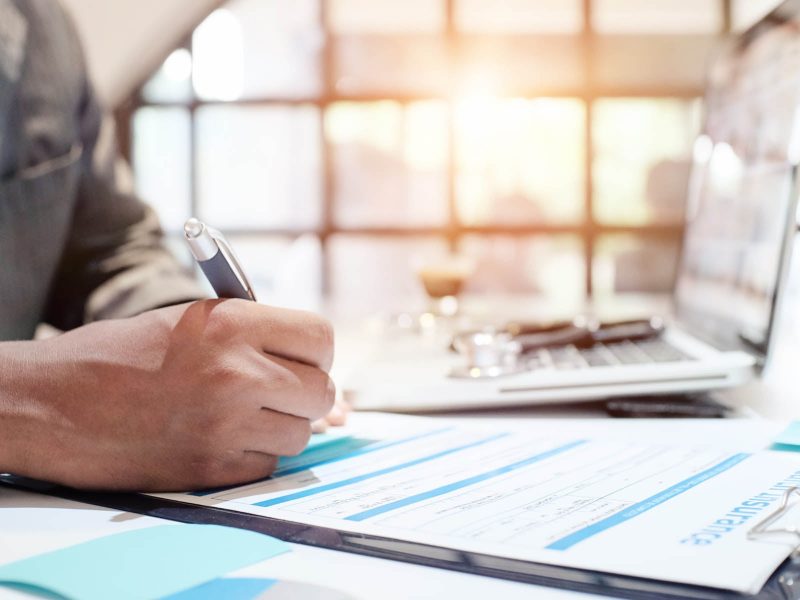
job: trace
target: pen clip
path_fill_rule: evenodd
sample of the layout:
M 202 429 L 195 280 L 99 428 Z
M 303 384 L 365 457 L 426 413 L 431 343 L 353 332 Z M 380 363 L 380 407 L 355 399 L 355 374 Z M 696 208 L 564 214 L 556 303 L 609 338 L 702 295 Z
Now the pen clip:
M 251 284 L 232 248 L 220 231 L 210 227 L 206 226 L 208 233 L 217 244 L 220 250 L 227 260 L 237 278 L 238 278 L 250 300 L 257 301 Z

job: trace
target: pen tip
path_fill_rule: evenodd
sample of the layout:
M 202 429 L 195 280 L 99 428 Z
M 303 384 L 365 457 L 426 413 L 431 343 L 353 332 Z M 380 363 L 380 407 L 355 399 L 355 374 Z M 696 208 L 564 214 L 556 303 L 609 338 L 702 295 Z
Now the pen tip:
M 184 232 L 187 238 L 195 238 L 199 236 L 202 232 L 204 228 L 204 224 L 196 218 L 191 218 L 186 221 L 184 228 Z

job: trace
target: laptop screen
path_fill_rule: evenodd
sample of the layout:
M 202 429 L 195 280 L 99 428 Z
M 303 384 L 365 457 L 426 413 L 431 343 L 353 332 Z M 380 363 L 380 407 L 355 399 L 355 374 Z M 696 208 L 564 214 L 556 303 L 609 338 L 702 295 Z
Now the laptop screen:
M 782 5 L 748 32 L 726 44 L 710 68 L 706 99 L 705 127 L 694 148 L 694 163 L 687 203 L 687 226 L 675 293 L 678 318 L 725 347 L 745 346 L 764 356 L 768 349 L 779 285 L 786 260 L 786 251 L 794 226 L 795 167 L 800 160 L 800 1 L 793 0 Z

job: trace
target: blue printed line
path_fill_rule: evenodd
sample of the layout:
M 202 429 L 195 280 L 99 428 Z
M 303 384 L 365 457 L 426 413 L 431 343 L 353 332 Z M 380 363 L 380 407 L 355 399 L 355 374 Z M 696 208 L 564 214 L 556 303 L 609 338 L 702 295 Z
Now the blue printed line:
M 279 468 L 273 475 L 273 477 L 280 477 L 296 473 L 323 465 L 337 462 L 343 460 L 353 458 L 379 450 L 396 446 L 446 432 L 451 431 L 452 427 L 445 428 L 429 431 L 398 440 L 374 443 L 363 448 L 355 451 L 294 466 L 288 466 L 283 469 Z M 324 448 L 319 451 L 326 450 Z
M 255 503 L 254 506 L 268 507 L 336 489 L 360 482 L 369 479 L 407 468 L 467 449 L 479 446 L 509 435 L 508 433 L 502 433 L 464 445 L 442 451 L 432 455 L 423 457 L 397 465 L 367 473 L 344 480 L 263 501 Z
M 315 461 L 297 465 L 293 462 L 291 466 L 280 468 L 271 476 L 264 479 L 263 481 L 292 474 L 310 469 L 326 464 L 334 463 L 343 460 L 353 458 L 372 452 L 453 430 L 452 426 L 440 429 L 425 432 L 399 440 L 374 443 L 362 449 L 338 455 L 336 451 L 343 449 L 340 444 L 333 443 L 311 451 L 312 455 L 324 452 L 326 457 Z M 192 492 L 189 495 L 202 497 L 227 491 L 240 486 L 232 485 Z M 302 454 L 294 458 L 302 459 Z
M 377 507 L 346 517 L 348 521 L 361 521 L 399 508 L 435 497 L 496 477 L 500 476 L 559 454 L 586 443 L 586 440 L 579 440 L 530 457 L 512 464 L 502 467 L 456 482 Z
M 545 547 L 548 549 L 562 551 L 566 550 L 586 539 L 635 517 L 673 498 L 735 466 L 750 456 L 750 454 L 741 453 L 732 456 L 719 464 L 678 483 L 664 490 L 613 515 L 557 540 Z
M 284 457 L 280 457 L 277 470 L 273 473 L 273 477 L 278 477 L 288 471 L 296 472 L 324 462 L 330 459 L 345 456 L 376 443 L 380 440 L 352 437 L 352 436 L 336 442 L 313 448 L 307 448 L 299 455 Z

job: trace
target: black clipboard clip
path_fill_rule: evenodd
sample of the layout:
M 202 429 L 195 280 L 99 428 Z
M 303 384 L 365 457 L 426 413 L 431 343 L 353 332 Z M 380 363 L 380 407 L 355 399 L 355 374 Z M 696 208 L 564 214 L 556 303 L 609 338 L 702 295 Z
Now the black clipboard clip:
M 793 551 L 790 557 L 793 560 L 800 558 L 800 528 L 796 526 L 771 528 L 773 525 L 784 517 L 794 508 L 800 504 L 800 488 L 796 487 L 791 487 L 786 489 L 781 499 L 779 506 L 750 529 L 747 535 L 748 540 L 757 541 L 765 541 L 778 536 L 786 536 L 790 535 L 795 537 L 797 542 Z M 792 502 L 792 496 L 798 497 Z

